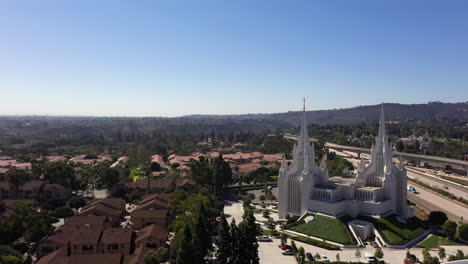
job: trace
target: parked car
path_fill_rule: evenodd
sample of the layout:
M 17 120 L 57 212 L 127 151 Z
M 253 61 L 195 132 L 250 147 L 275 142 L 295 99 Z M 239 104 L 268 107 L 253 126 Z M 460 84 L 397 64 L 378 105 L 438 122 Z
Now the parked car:
M 322 255 L 321 257 L 321 261 L 324 262 L 330 262 L 330 261 L 326 255 Z
M 380 246 L 376 243 L 378 242 L 373 241 L 369 243 L 371 244 L 370 245 L 375 248 L 379 247 Z
M 310 252 L 307 252 L 306 255 L 307 260 L 310 261 L 315 261 L 314 257 L 313 256 Z
M 443 188 L 445 189 L 449 189 L 448 186 L 444 185 Z
M 259 236 L 258 239 L 259 242 L 268 242 L 272 241 L 270 237 L 268 236 Z
M 376 261 L 377 261 L 375 257 L 369 253 L 365 253 L 364 256 L 364 257 L 368 264 L 369 263 L 376 263 Z
M 291 251 L 293 250 L 286 250 L 281 253 L 284 255 L 293 255 L 295 254 Z
M 282 245 L 281 244 L 277 246 L 279 247 L 279 248 L 283 250 L 290 250 L 293 248 L 291 246 L 286 244 Z

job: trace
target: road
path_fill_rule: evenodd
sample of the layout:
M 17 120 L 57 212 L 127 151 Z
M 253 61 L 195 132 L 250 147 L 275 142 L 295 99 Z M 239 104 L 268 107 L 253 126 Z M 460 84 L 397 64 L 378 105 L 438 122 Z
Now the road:
M 415 203 L 423 209 L 430 211 L 441 211 L 445 212 L 450 219 L 458 221 L 468 222 L 468 207 L 465 207 L 459 204 L 435 194 L 423 188 L 413 184 L 416 188 L 418 194 L 413 194 L 408 191 L 408 199 Z
M 415 170 L 408 169 L 407 172 L 408 178 L 412 179 L 416 179 L 429 185 L 438 187 L 439 188 L 444 189 L 444 186 L 447 186 L 448 189 L 445 189 L 445 191 L 449 192 L 455 195 L 455 196 L 465 198 L 463 199 L 468 199 L 468 188 L 464 187 L 448 182 L 445 181 L 435 176 L 429 176 L 419 172 L 413 171 Z

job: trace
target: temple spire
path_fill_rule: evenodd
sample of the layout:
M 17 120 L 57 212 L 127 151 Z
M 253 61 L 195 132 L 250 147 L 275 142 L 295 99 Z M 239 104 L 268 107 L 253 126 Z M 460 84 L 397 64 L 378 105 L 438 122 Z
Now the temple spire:
M 307 144 L 309 144 L 309 138 L 308 134 L 306 116 L 306 112 L 305 108 L 306 100 L 307 99 L 303 98 L 303 110 L 302 117 L 301 128 L 300 137 L 303 141 L 304 146 Z
M 382 102 L 381 107 L 381 112 L 379 124 L 379 128 L 378 137 L 382 139 L 385 137 L 385 127 L 384 110 L 384 105 Z

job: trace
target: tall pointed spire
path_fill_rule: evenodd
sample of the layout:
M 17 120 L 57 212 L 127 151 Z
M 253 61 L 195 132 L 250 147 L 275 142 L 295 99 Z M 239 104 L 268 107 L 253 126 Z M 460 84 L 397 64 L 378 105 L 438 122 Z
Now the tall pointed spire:
M 384 110 L 384 105 L 382 102 L 381 107 L 381 113 L 379 122 L 379 126 L 378 137 L 381 138 L 385 137 L 386 133 L 385 132 L 385 127 Z
M 307 99 L 303 98 L 303 109 L 301 127 L 300 137 L 303 141 L 305 147 L 306 144 L 309 144 L 309 137 L 308 133 L 306 116 L 306 112 L 305 108 L 306 100 Z

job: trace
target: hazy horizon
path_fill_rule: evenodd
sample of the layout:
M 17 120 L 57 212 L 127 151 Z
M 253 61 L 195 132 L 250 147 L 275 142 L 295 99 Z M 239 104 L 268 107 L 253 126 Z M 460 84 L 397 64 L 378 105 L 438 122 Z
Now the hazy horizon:
M 190 114 L 175 116 L 166 116 L 146 115 L 148 116 L 140 115 L 88 115 L 60 114 L 56 115 L 50 114 L 37 115 L 33 114 L 1 114 L 0 112 L 0 117 L 58 117 L 65 117 L 102 118 L 179 118 L 193 116 L 227 116 L 250 115 L 261 115 L 278 114 L 290 112 L 302 112 L 302 105 L 298 104 L 296 109 L 290 109 L 285 111 L 279 112 L 267 112 L 237 113 L 215 114 Z M 348 109 L 358 107 L 377 106 L 381 104 L 373 104 L 371 105 L 359 105 L 347 107 L 342 107 L 323 109 L 308 109 L 306 104 L 306 111 L 322 111 Z M 468 104 L 468 101 L 452 102 L 448 102 L 434 101 L 430 102 L 411 104 L 403 104 L 406 105 L 414 105 L 434 103 L 459 104 Z M 402 103 L 390 102 L 384 102 L 384 104 L 400 104 Z
M 425 103 L 430 101 L 463 102 L 468 100 L 468 37 L 466 33 L 468 29 L 468 1 L 397 1 L 379 2 L 367 0 L 358 2 L 310 1 L 189 1 L 141 1 L 135 2 L 95 1 L 87 0 L 70 2 L 57 0 L 29 1 L 19 0 L 0 2 L 0 91 L 2 95 L 0 115 L 105 116 L 145 117 L 150 116 L 173 117 L 197 114 L 213 115 L 286 112 L 301 109 L 301 97 L 306 97 L 308 110 L 333 109 L 392 102 L 407 104 Z

